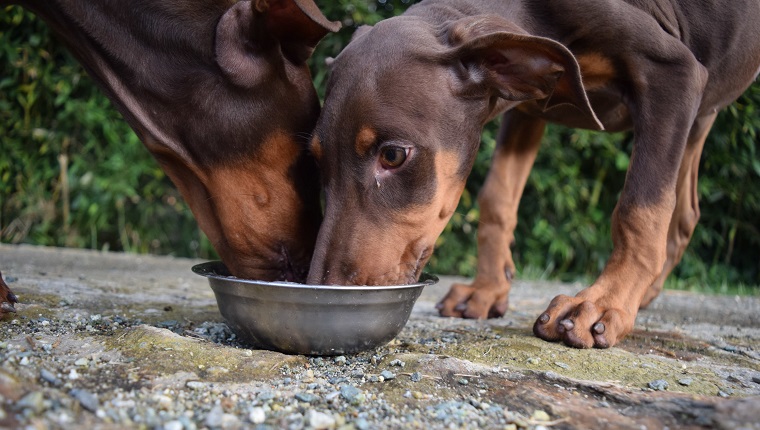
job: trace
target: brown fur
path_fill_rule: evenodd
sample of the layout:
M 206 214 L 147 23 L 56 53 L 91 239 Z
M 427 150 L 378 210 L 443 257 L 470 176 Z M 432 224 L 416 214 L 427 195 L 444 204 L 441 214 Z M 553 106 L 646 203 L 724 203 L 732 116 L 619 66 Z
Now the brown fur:
M 307 150 L 307 138 L 319 114 L 319 103 L 306 61 L 318 41 L 328 32 L 337 30 L 340 24 L 328 22 L 311 0 L 257 0 L 255 9 L 249 1 L 215 0 L 0 0 L 0 5 L 18 4 L 35 12 L 48 23 L 119 110 L 183 195 L 199 224 L 234 275 L 269 280 L 304 280 L 321 219 L 317 169 Z
M 429 209 L 442 202 L 458 199 L 477 150 L 483 124 L 506 111 L 489 175 L 480 196 L 481 215 L 478 274 L 471 285 L 456 284 L 437 307 L 443 316 L 482 318 L 502 316 L 507 309 L 514 264 L 509 246 L 513 242 L 519 201 L 547 121 L 568 126 L 615 131 L 633 130 L 635 140 L 627 177 L 612 219 L 613 252 L 596 282 L 573 297 L 558 296 L 536 322 L 533 333 L 546 340 L 558 340 L 575 347 L 610 347 L 632 330 L 638 308 L 655 297 L 668 273 L 680 259 L 698 218 L 696 172 L 703 142 L 717 111 L 729 104 L 751 84 L 760 66 L 760 5 L 751 0 L 741 0 L 730 5 L 674 0 L 601 0 L 590 7 L 572 0 L 533 2 L 518 0 L 428 0 L 411 7 L 405 14 L 363 29 L 334 61 L 323 112 L 317 124 L 327 198 L 326 210 L 308 280 L 328 279 L 332 282 L 404 282 L 418 273 L 418 267 L 389 249 L 430 249 L 444 225 Z M 379 138 L 372 148 L 401 144 L 411 154 L 403 165 L 381 173 L 384 192 L 370 191 L 378 151 L 360 159 L 350 152 L 360 125 L 377 129 Z M 383 239 L 372 244 L 371 258 L 357 259 L 340 249 L 362 247 L 369 231 L 383 231 Z M 453 174 L 440 175 L 440 153 L 459 154 Z M 399 266 L 408 269 L 394 278 L 379 274 L 396 273 Z M 355 226 L 346 237 L 343 227 L 347 225 Z

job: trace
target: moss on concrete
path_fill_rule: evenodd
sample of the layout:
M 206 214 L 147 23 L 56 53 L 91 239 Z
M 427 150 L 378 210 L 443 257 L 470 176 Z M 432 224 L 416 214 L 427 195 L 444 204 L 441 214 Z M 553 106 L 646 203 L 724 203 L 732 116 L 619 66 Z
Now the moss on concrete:
M 291 356 L 270 351 L 242 349 L 223 346 L 205 341 L 179 336 L 168 330 L 144 325 L 124 330 L 123 334 L 106 341 L 106 347 L 117 350 L 124 356 L 134 360 L 134 364 L 157 374 L 171 374 L 181 372 L 191 372 L 197 374 L 203 380 L 209 382 L 240 382 L 270 379 L 279 372 L 280 367 L 285 364 L 292 366 L 307 363 L 303 356 Z

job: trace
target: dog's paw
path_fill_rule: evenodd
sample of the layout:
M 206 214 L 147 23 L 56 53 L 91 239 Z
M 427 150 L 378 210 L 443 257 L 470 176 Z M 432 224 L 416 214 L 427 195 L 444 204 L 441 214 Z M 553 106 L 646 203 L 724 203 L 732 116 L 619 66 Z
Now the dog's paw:
M 14 305 L 16 303 L 18 303 L 18 299 L 11 291 L 3 279 L 0 272 L 0 320 L 7 314 L 16 312 Z
M 481 284 L 476 281 L 472 285 L 462 284 L 454 284 L 446 295 L 436 306 L 441 316 L 476 319 L 495 318 L 503 316 L 508 308 L 508 303 L 509 285 L 492 285 Z
M 598 301 L 593 301 L 582 298 L 559 295 L 553 299 L 546 311 L 539 316 L 533 327 L 533 331 L 536 336 L 547 341 L 561 341 L 569 346 L 577 348 L 608 348 L 614 345 L 632 330 L 635 318 L 635 310 L 633 315 L 618 308 L 600 305 Z

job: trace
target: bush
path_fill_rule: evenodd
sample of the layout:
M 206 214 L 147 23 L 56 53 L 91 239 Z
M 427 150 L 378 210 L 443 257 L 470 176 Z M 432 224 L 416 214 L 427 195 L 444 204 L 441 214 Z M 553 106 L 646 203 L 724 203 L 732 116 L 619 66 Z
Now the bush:
M 116 111 L 39 19 L 16 7 L 0 8 L 0 130 L 3 134 L 0 161 L 0 238 L 3 242 L 82 247 L 214 258 L 214 253 L 173 186 Z M 518 270 L 549 278 L 571 279 L 596 276 L 603 266 L 611 249 L 609 218 L 623 184 L 632 142 L 631 134 L 607 134 L 550 126 L 527 186 L 519 212 L 515 254 Z M 760 167 L 757 151 L 757 138 L 760 127 L 760 84 L 755 83 L 739 100 L 721 113 L 705 146 L 700 172 L 701 221 L 671 285 L 760 284 Z M 477 160 L 458 208 L 442 237 L 427 270 L 437 273 L 473 276 L 475 268 L 476 246 L 475 232 L 480 215 L 475 199 L 488 170 L 498 124 L 489 124 L 484 131 Z M 371 24 L 404 11 L 409 1 L 338 0 L 318 2 L 328 18 L 345 23 L 340 33 L 328 36 L 318 47 L 312 60 L 313 81 L 322 95 L 327 78 L 324 58 L 338 54 L 358 25 Z

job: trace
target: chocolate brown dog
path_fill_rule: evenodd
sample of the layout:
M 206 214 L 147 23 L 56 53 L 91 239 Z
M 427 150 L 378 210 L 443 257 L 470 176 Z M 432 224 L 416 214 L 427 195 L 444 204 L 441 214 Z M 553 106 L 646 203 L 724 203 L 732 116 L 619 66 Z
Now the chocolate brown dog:
M 259 0 L 237 2 L 233 0 L 1 0 L 0 7 L 13 2 L 31 10 L 45 20 L 99 84 L 181 192 L 199 224 L 232 273 L 237 276 L 265 280 L 303 280 L 307 273 L 321 218 L 317 169 L 305 146 L 321 109 L 306 61 L 323 35 L 341 26 L 327 20 L 311 0 Z M 0 316 L 11 309 L 15 298 L 0 281 Z
M 413 6 L 403 15 L 360 30 L 333 63 L 326 101 L 311 145 L 322 170 L 327 201 L 325 215 L 308 278 L 311 283 L 390 284 L 414 281 L 430 256 L 436 239 L 454 211 L 477 152 L 482 125 L 506 110 L 492 167 L 479 199 L 481 207 L 478 274 L 472 285 L 455 285 L 439 305 L 440 315 L 471 318 L 497 317 L 505 313 L 514 266 L 509 246 L 513 239 L 518 204 L 547 121 L 577 127 L 615 131 L 633 129 L 635 142 L 626 181 L 612 218 L 614 249 L 597 281 L 574 297 L 557 296 L 534 324 L 536 336 L 576 347 L 611 347 L 632 330 L 638 309 L 657 296 L 666 277 L 681 257 L 699 217 L 696 189 L 698 164 L 703 144 L 717 111 L 731 103 L 753 82 L 760 62 L 760 2 L 745 0 L 722 4 L 680 0 L 525 1 L 517 0 L 430 0 Z

